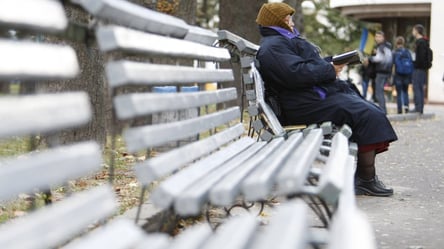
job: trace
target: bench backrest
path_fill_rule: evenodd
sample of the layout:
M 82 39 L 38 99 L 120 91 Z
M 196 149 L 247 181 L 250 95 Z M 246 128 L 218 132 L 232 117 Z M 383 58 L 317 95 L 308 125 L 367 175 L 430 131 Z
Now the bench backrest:
M 265 100 L 265 92 L 263 80 L 256 67 L 256 63 L 255 56 L 259 48 L 259 46 L 241 37 L 226 30 L 218 30 L 219 41 L 223 47 L 231 48 L 232 56 L 238 57 L 243 75 L 242 78 L 242 88 L 245 89 L 245 97 L 249 102 L 248 111 L 251 118 L 256 121 L 252 121 L 252 127 L 260 136 L 262 140 L 268 141 L 275 136 L 285 136 L 286 132 L 280 123 L 275 113 Z
M 61 32 L 67 27 L 68 23 L 62 4 L 57 1 L 46 0 L 30 1 L 5 0 L 0 2 L 0 29 L 9 31 L 0 40 L 0 84 L 15 83 L 20 87 L 33 86 L 43 81 L 74 78 L 80 71 L 75 51 L 69 46 L 57 44 L 50 44 L 37 41 L 33 37 Z M 65 243 L 86 230 L 89 226 L 114 214 L 117 208 L 117 203 L 111 186 L 105 185 L 69 196 L 49 206 L 42 207 L 19 218 L 15 218 L 0 225 L 0 248 L 55 248 Z M 101 147 L 95 141 L 85 141 L 77 143 L 62 145 L 52 142 L 44 149 L 32 151 L 27 154 L 3 158 L 0 167 L 0 203 L 15 201 L 21 193 L 31 194 L 37 191 L 47 192 L 61 186 L 68 186 L 67 182 L 82 177 L 89 176 L 102 168 Z M 65 92 L 63 93 L 36 93 L 25 95 L 12 94 L 0 96 L 0 139 L 4 143 L 20 138 L 39 135 L 52 135 L 58 132 L 87 124 L 92 116 L 90 101 L 86 92 Z M 15 32 L 20 33 L 20 39 L 14 36 Z
M 113 93 L 113 105 L 117 119 L 123 120 L 134 120 L 140 118 L 147 118 L 153 120 L 155 116 L 167 112 L 183 112 L 189 109 L 198 109 L 198 115 L 191 116 L 183 115 L 179 118 L 174 118 L 161 123 L 149 122 L 142 125 L 129 124 L 122 132 L 128 151 L 134 153 L 155 149 L 168 143 L 177 143 L 179 147 L 162 153 L 135 165 L 136 174 L 143 186 L 170 175 L 185 166 L 233 142 L 233 151 L 238 152 L 243 150 L 253 143 L 252 139 L 238 139 L 244 132 L 243 125 L 240 121 L 240 107 L 225 107 L 225 103 L 237 98 L 236 88 L 206 90 L 205 84 L 230 81 L 234 79 L 232 69 L 220 69 L 217 63 L 230 60 L 228 49 L 212 46 L 217 40 L 217 34 L 200 28 L 187 25 L 181 20 L 125 1 L 113 0 L 86 1 L 80 0 L 81 6 L 100 20 L 95 32 L 100 50 L 107 55 L 118 52 L 121 59 L 113 59 L 110 55 L 105 67 L 106 76 L 110 88 Z M 165 198 L 154 199 L 155 202 L 166 208 L 173 204 Z M 176 90 L 186 86 L 197 86 L 198 91 L 186 92 Z M 202 139 L 183 145 L 180 141 L 198 136 Z M 165 86 L 172 87 L 172 92 L 162 92 L 158 90 Z M 136 61 L 127 55 L 135 54 L 142 59 Z M 134 86 L 147 88 L 143 90 L 130 90 Z M 123 89 L 128 89 L 127 93 L 122 93 Z M 215 164 L 214 160 L 209 164 Z

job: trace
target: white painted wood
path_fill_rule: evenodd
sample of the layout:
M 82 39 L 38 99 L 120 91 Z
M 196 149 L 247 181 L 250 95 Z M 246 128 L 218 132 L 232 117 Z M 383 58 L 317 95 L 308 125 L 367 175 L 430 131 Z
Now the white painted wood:
M 224 248 L 237 249 L 242 249 L 247 248 L 254 235 L 258 229 L 259 222 L 253 215 L 245 215 L 237 216 L 230 219 L 225 223 L 220 226 L 215 235 L 210 238 L 204 245 L 202 248 L 209 249 L 220 249 Z
M 140 31 L 118 26 L 99 26 L 96 31 L 96 35 L 100 49 L 106 52 L 120 50 L 140 54 L 147 54 L 165 56 L 170 57 L 187 58 L 203 60 L 222 61 L 226 61 L 230 59 L 230 55 L 227 49 L 209 46 L 190 41 L 146 33 Z M 196 36 L 194 39 L 198 39 Z
M 0 130 L 0 138 L 12 136 L 17 136 L 58 130 L 62 128 L 69 128 L 85 124 L 91 119 L 91 110 L 89 96 L 84 92 L 72 92 L 70 93 L 43 94 L 24 96 L 8 96 L 0 98 Z
M 265 146 L 265 142 L 257 142 L 237 155 L 233 158 L 203 177 L 198 179 L 190 186 L 177 196 L 174 205 L 174 209 L 179 215 L 188 216 L 198 215 L 201 211 L 204 204 L 208 201 L 209 190 L 223 177 L 242 165 L 247 160 L 255 155 L 259 150 Z
M 0 0 L 0 26 L 34 29 L 45 31 L 54 32 L 62 31 L 67 27 L 68 23 L 62 4 L 58 1 L 52 0 Z M 51 14 L 44 14 L 49 13 Z
M 243 180 L 256 168 L 265 160 L 269 157 L 273 155 L 273 153 L 279 153 L 281 152 L 276 150 L 284 143 L 284 138 L 276 138 L 269 143 L 265 146 L 252 157 L 248 160 L 244 162 L 238 167 L 222 178 L 216 185 L 211 188 L 209 195 L 210 202 L 214 205 L 224 206 L 228 206 L 234 203 L 236 197 L 239 195 Z
M 264 96 L 264 83 L 261 77 L 254 64 L 252 61 L 251 66 L 251 73 L 254 80 L 255 89 L 256 95 L 256 104 L 261 110 L 265 115 L 264 115 L 267 123 L 272 130 L 275 136 L 283 136 L 287 133 L 281 125 L 275 114 L 265 101 Z
M 199 43 L 205 44 L 210 46 L 214 45 L 214 44 L 218 38 L 217 34 L 210 30 L 195 26 L 189 26 L 189 29 L 184 39 L 187 40 Z
M 118 220 L 110 223 L 104 226 L 99 227 L 86 235 L 80 238 L 76 239 L 67 245 L 61 248 L 68 249 L 94 249 L 98 248 L 117 249 L 122 249 L 131 248 L 140 243 L 145 236 L 145 232 L 133 223 L 128 220 Z
M 277 149 L 276 148 L 276 153 L 274 153 L 268 157 L 259 165 L 256 168 L 242 183 L 242 191 L 244 198 L 248 201 L 254 201 L 265 200 L 272 192 L 273 188 L 276 183 L 276 176 L 280 169 L 288 158 L 294 153 L 303 140 L 302 133 L 297 133 L 292 135 Z
M 218 151 L 188 167 L 181 170 L 164 181 L 154 190 L 151 196 L 151 200 L 157 207 L 165 209 L 171 206 L 176 198 L 189 186 L 194 183 L 196 179 L 203 177 L 217 168 L 226 163 L 241 152 L 250 147 L 250 146 L 256 142 L 250 137 L 244 137 L 239 140 Z
M 335 135 L 332 142 L 331 150 L 322 174 L 321 174 L 318 186 L 318 195 L 325 201 L 329 204 L 336 204 L 339 198 L 341 191 L 345 188 L 347 183 L 345 180 L 346 174 L 352 169 L 348 167 L 347 162 L 349 154 L 348 145 L 348 140 L 343 134 L 338 132 Z
M 116 87 L 126 85 L 165 85 L 184 84 L 197 83 L 220 82 L 230 81 L 235 80 L 231 69 L 215 69 L 197 68 L 184 66 L 166 65 L 160 65 L 128 61 L 114 61 L 108 63 L 105 67 L 107 77 L 110 87 Z
M 104 185 L 81 193 L 76 194 L 62 201 L 41 209 L 31 214 L 21 218 L 15 219 L 0 226 L 0 248 L 17 249 L 39 249 L 54 248 L 63 243 L 68 241 L 80 233 L 85 231 L 89 225 L 102 220 L 113 214 L 116 210 L 117 204 L 112 187 L 108 185 Z
M 223 41 L 225 40 L 235 45 L 239 51 L 243 53 L 247 53 L 253 55 L 255 55 L 259 48 L 259 46 L 233 33 L 226 30 L 220 30 L 217 32 L 219 39 L 219 40 Z
M 357 208 L 354 190 L 354 174 L 356 165 L 354 156 L 348 156 L 347 161 L 347 166 L 348 170 L 344 179 L 345 181 L 345 186 L 341 194 L 337 211 L 336 212 L 330 228 L 329 238 L 329 242 L 326 248 L 329 249 L 350 249 L 354 248 L 373 249 L 377 249 L 374 231 L 368 219 L 364 213 Z
M 47 79 L 63 79 L 75 77 L 79 72 L 79 68 L 76 53 L 71 47 L 61 45 L 45 44 L 26 41 L 18 41 L 4 40 L 0 39 L 0 54 L 2 55 L 0 58 L 0 79 L 7 80 L 11 80 L 15 79 L 22 80 L 31 80 L 33 81 Z
M 149 184 L 155 180 L 164 176 L 194 161 L 215 151 L 230 142 L 240 137 L 244 132 L 243 124 L 239 124 L 206 138 L 173 150 L 161 154 L 143 162 L 136 164 L 134 167 L 138 180 L 144 185 Z
M 261 249 L 277 248 L 282 249 L 301 249 L 310 248 L 309 243 L 309 216 L 307 204 L 300 200 L 294 200 L 289 202 L 284 203 L 276 208 L 276 212 L 271 216 L 269 222 L 262 232 L 257 234 L 255 240 L 250 248 Z
M 323 138 L 321 129 L 314 129 L 305 137 L 303 141 L 294 152 L 290 154 L 277 176 L 277 190 L 279 194 L 292 194 L 301 192 L 309 172 L 309 170 L 312 165 L 314 160 L 319 152 L 319 148 L 322 142 L 322 138 Z
M 228 88 L 215 91 L 190 92 L 186 93 L 170 93 L 166 94 L 162 93 L 139 93 L 120 95 L 115 97 L 113 101 L 117 117 L 120 119 L 124 119 L 133 118 L 158 112 L 181 110 L 229 101 L 237 98 L 236 88 Z
M 176 122 L 160 124 L 138 127 L 130 128 L 124 131 L 123 135 L 127 145 L 128 152 L 135 152 L 139 150 L 161 145 L 170 142 L 193 136 L 199 133 L 229 122 L 240 117 L 239 107 L 233 107 L 218 112 L 186 120 Z
M 30 193 L 38 189 L 45 190 L 51 187 L 59 186 L 66 182 L 92 173 L 99 170 L 102 162 L 101 155 L 101 150 L 97 142 L 85 142 L 74 145 L 64 146 L 49 150 L 40 152 L 35 152 L 12 159 L 4 160 L 3 158 L 0 162 L 0 200 L 8 200 L 15 197 L 21 193 Z
M 151 10 L 142 6 L 123 0 L 72 0 L 74 3 L 78 3 L 90 13 L 98 18 L 107 20 L 120 25 L 129 27 L 152 33 L 155 33 L 167 36 L 182 38 L 187 34 L 189 27 L 183 20 L 173 16 Z

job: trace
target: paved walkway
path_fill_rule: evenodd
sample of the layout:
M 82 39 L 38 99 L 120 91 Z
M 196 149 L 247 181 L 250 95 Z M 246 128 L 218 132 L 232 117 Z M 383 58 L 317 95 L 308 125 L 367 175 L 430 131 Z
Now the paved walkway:
M 390 150 L 377 157 L 377 173 L 386 184 L 394 188 L 395 192 L 394 196 L 389 198 L 357 197 L 358 205 L 368 216 L 374 227 L 378 244 L 380 249 L 437 249 L 444 248 L 444 163 L 443 159 L 444 145 L 444 106 L 426 106 L 425 113 L 435 113 L 435 118 L 411 121 L 392 122 L 400 140 L 391 145 Z

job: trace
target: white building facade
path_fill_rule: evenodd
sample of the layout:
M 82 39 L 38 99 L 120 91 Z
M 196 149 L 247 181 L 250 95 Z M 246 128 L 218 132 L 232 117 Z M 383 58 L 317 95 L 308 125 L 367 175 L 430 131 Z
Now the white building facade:
M 382 25 L 382 29 L 385 33 L 388 41 L 392 41 L 396 36 L 403 35 L 409 44 L 414 42 L 411 32 L 413 25 L 418 23 L 425 26 L 427 34 L 430 38 L 430 45 L 434 53 L 433 65 L 429 72 L 429 77 L 427 91 L 427 98 L 429 103 L 444 103 L 444 25 L 443 21 L 444 5 L 444 0 L 330 0 L 330 7 L 339 9 L 342 14 L 373 23 L 378 23 Z

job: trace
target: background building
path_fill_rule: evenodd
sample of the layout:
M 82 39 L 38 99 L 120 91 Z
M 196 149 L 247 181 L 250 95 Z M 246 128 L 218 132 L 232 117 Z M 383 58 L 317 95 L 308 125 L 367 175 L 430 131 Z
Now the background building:
M 412 27 L 418 23 L 424 25 L 426 32 L 430 39 L 430 45 L 434 53 L 433 65 L 429 72 L 429 82 L 427 92 L 429 103 L 444 103 L 444 84 L 443 80 L 444 72 L 444 34 L 443 30 L 444 24 L 440 23 L 444 12 L 444 1 L 440 0 L 330 0 L 330 7 L 339 9 L 343 15 L 349 16 L 363 21 L 380 24 L 382 29 L 386 35 L 386 39 L 393 44 L 394 38 L 400 35 L 405 36 L 408 48 L 413 49 L 414 39 L 411 34 Z

